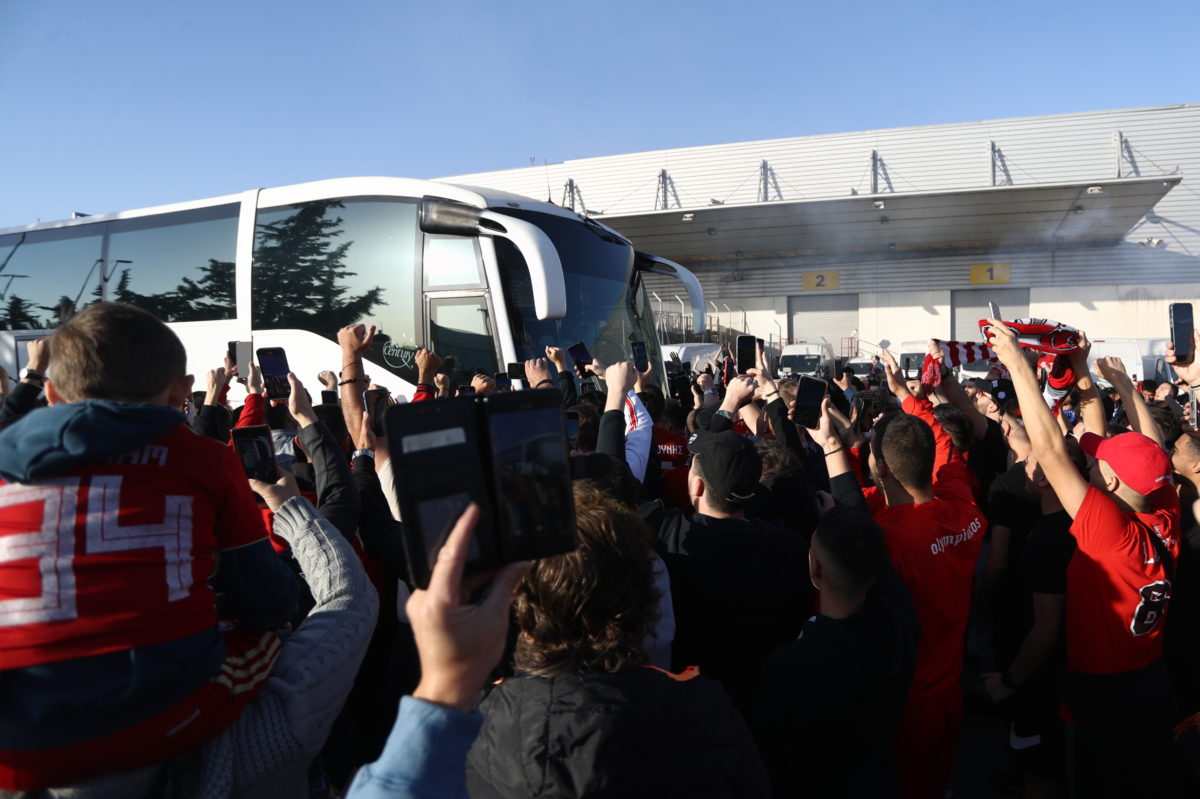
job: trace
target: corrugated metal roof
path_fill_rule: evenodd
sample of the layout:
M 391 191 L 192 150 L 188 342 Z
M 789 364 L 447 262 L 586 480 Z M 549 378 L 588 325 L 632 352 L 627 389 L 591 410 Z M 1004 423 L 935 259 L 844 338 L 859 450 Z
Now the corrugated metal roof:
M 686 208 L 599 217 L 631 240 L 637 248 L 680 262 L 694 262 L 732 258 L 789 257 L 840 253 L 930 252 L 1040 246 L 1114 244 L 1121 240 L 1135 223 L 1182 179 L 1178 176 L 1097 180 L 1050 185 L 993 187 L 967 190 L 862 195 L 829 199 Z

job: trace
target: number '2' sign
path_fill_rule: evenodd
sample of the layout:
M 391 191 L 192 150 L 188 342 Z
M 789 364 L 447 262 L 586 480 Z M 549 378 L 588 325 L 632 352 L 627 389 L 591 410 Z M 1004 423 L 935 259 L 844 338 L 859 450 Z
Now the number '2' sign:
M 174 602 L 188 597 L 193 580 L 191 555 L 192 541 L 192 497 L 168 495 L 164 498 L 163 523 L 123 526 L 119 523 L 121 476 L 93 476 L 82 490 L 80 478 L 59 478 L 32 485 L 14 484 L 0 488 L 0 508 L 37 503 L 43 504 L 40 529 L 0 536 L 0 568 L 13 561 L 36 559 L 42 587 L 40 595 L 0 600 L 0 627 L 69 620 L 77 618 L 74 560 L 76 553 L 77 504 L 82 501 L 86 510 L 84 555 L 89 555 L 157 548 L 163 550 L 168 601 Z
M 802 273 L 802 280 L 803 290 L 808 291 L 831 290 L 838 289 L 840 285 L 840 271 L 826 270 L 828 271 L 806 272 Z

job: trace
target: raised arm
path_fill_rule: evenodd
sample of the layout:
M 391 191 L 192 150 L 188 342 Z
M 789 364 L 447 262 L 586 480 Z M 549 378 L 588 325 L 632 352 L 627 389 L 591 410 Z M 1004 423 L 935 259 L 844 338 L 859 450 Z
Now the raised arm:
M 1076 375 L 1076 384 L 1079 394 L 1079 412 L 1086 432 L 1090 432 L 1103 437 L 1107 437 L 1107 425 L 1100 396 L 1090 371 L 1089 362 L 1091 344 L 1085 333 L 1080 331 L 1080 346 L 1077 351 L 1068 355 L 1072 368 Z
M 901 402 L 912 395 L 908 389 L 902 373 L 893 355 L 886 349 L 881 352 L 889 389 Z
M 990 319 L 992 340 L 991 344 L 999 359 L 1010 372 L 1034 455 L 1064 508 L 1074 519 L 1086 496 L 1088 484 L 1079 474 L 1068 455 L 1062 434 L 1043 398 L 1032 367 L 1018 343 L 1015 333 L 1002 322 Z
M 961 385 L 953 378 L 951 373 L 944 363 L 945 354 L 940 344 L 930 342 L 930 353 L 937 359 L 942 376 L 941 382 L 936 389 L 936 394 L 944 401 L 959 409 L 967 416 L 971 423 L 973 435 L 977 441 L 983 439 L 987 432 L 987 417 L 979 411 L 977 407 L 966 394 Z
M 338 445 L 328 427 L 317 418 L 303 385 L 294 374 L 289 373 L 288 377 L 291 387 L 288 403 L 289 410 L 299 426 L 298 436 L 312 463 L 317 494 L 317 510 L 348 540 L 353 540 L 361 511 L 361 500 L 344 453 Z
M 1125 408 L 1130 423 L 1134 431 L 1144 434 L 1160 445 L 1164 445 L 1159 427 L 1151 415 L 1141 392 L 1137 391 L 1121 360 L 1113 355 L 1097 359 L 1097 368 L 1102 378 L 1111 384 L 1118 393 Z
M 367 387 L 368 380 L 365 374 L 363 356 L 373 342 L 376 329 L 374 325 L 368 327 L 361 324 L 342 327 L 338 333 L 338 340 L 342 353 L 342 364 L 339 383 L 340 393 L 340 404 L 345 422 L 352 438 L 357 439 L 365 408 L 362 393 Z

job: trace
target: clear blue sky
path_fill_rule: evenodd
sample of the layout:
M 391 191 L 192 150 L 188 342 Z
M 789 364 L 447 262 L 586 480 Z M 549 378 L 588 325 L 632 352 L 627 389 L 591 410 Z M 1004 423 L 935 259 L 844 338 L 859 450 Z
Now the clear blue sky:
M 537 162 L 673 147 L 843 131 L 1199 101 L 1200 49 L 1190 43 L 1200 26 L 1200 1 L 1127 3 L 1108 0 L 817 2 L 606 1 L 578 2 L 347 0 L 340 2 L 76 0 L 0 0 L 0 147 L 6 162 L 0 182 L 0 228 L 67 217 L 72 210 L 99 213 L 337 176 L 374 175 L 425 177 L 522 166 Z

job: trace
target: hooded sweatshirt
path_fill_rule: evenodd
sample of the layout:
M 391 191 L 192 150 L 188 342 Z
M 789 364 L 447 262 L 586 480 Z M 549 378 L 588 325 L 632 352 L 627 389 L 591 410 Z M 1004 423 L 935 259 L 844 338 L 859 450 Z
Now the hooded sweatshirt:
M 218 627 L 217 594 L 222 617 L 250 629 L 270 629 L 285 622 L 297 598 L 296 578 L 271 551 L 236 454 L 220 444 L 189 432 L 183 414 L 164 406 L 91 400 L 35 410 L 0 433 L 0 700 L 0 749 L 51 749 L 87 740 L 136 724 L 195 692 L 218 671 L 226 653 Z M 219 555 L 221 569 L 209 586 Z

